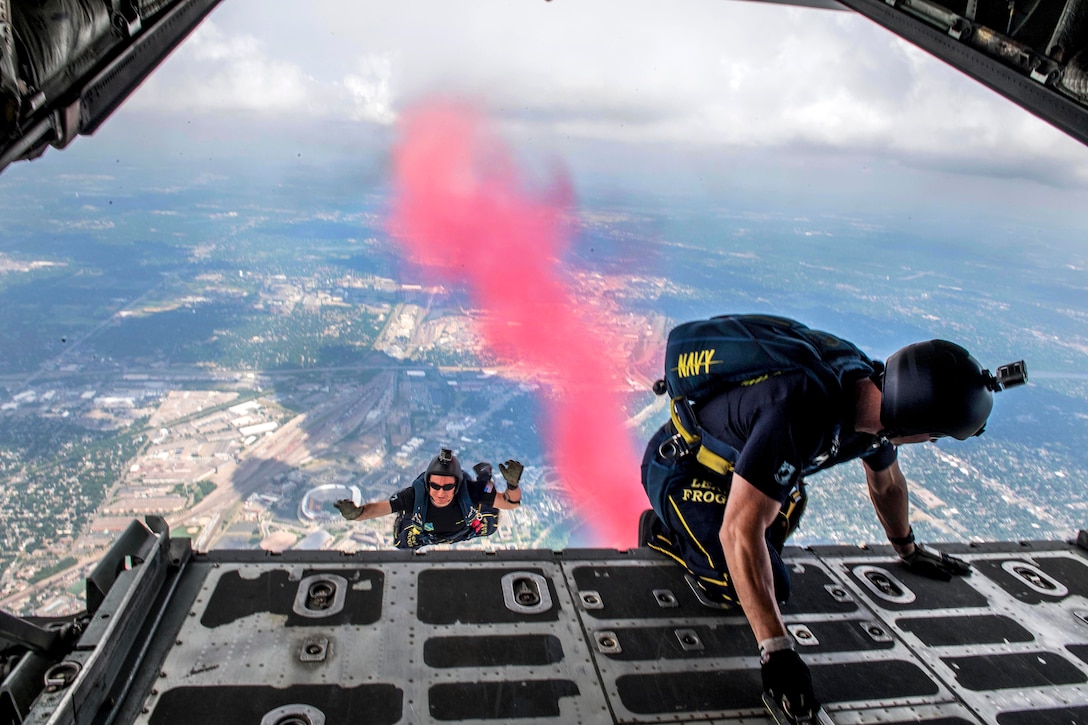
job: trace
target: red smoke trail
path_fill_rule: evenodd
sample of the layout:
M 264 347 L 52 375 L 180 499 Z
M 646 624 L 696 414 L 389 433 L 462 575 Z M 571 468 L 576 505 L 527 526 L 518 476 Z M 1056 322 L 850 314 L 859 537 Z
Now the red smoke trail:
M 595 300 L 578 299 L 558 263 L 566 244 L 562 218 L 571 194 L 567 187 L 559 201 L 534 198 L 523 187 L 509 150 L 489 132 L 481 115 L 460 104 L 435 104 L 419 108 L 402 118 L 400 140 L 394 152 L 395 193 L 390 228 L 416 261 L 433 269 L 452 283 L 467 285 L 483 318 L 481 331 L 490 349 L 502 363 L 526 369 L 552 390 L 546 401 L 545 435 L 571 501 L 596 534 L 598 545 L 625 548 L 635 544 L 638 513 L 648 507 L 639 482 L 639 459 L 630 440 L 616 383 L 623 378 L 624 352 L 615 323 L 610 326 L 592 306 Z

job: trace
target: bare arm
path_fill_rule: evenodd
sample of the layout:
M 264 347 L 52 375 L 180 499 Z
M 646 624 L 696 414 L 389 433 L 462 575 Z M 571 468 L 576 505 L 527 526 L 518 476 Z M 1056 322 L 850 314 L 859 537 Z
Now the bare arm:
M 362 508 L 363 510 L 359 518 L 362 520 L 377 518 L 382 516 L 389 515 L 393 513 L 390 502 L 387 499 L 382 501 L 365 503 Z
M 786 635 L 786 629 L 776 600 L 771 562 L 765 538 L 765 530 L 774 520 L 780 509 L 780 503 L 757 489 L 742 477 L 734 473 L 721 531 L 720 538 L 733 585 L 757 642 Z
M 520 487 L 512 490 L 508 488 L 505 492 L 499 493 L 497 491 L 494 501 L 494 507 L 498 509 L 507 510 L 515 509 L 520 507 L 521 495 Z
M 910 531 L 908 487 L 905 477 L 896 461 L 882 471 L 873 471 L 866 462 L 862 461 L 865 472 L 871 500 L 888 538 L 906 538 Z M 909 555 L 916 546 L 911 543 L 904 546 L 894 546 L 895 550 L 902 556 Z

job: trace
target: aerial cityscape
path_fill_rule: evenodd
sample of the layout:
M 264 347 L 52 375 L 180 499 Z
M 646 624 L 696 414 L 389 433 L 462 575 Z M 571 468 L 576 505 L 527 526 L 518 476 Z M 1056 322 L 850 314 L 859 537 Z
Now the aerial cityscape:
M 128 296 L 121 290 L 110 291 L 107 317 L 81 329 L 82 322 L 59 323 L 57 338 L 28 340 L 44 356 L 24 363 L 5 355 L 3 416 L 4 606 L 16 610 L 62 612 L 80 607 L 82 576 L 134 517 L 162 515 L 177 535 L 189 535 L 197 548 L 333 548 L 346 551 L 391 546 L 391 520 L 345 523 L 331 504 L 340 497 L 379 500 L 410 484 L 441 444 L 454 447 L 467 463 L 521 458 L 528 465 L 523 482 L 534 504 L 502 515 L 507 519 L 496 535 L 471 547 L 562 548 L 581 527 L 576 511 L 563 503 L 562 483 L 543 456 L 536 419 L 538 385 L 520 372 L 491 365 L 475 334 L 473 317 L 449 290 L 360 272 L 326 267 L 306 277 L 248 271 L 218 272 L 214 245 L 202 245 L 186 263 L 204 269 L 186 280 L 165 272 L 155 286 Z M 647 334 L 630 336 L 618 360 L 652 360 L 663 339 L 665 318 L 631 311 L 622 323 Z M 93 271 L 40 260 L 23 263 L 5 255 L 5 270 L 13 274 L 79 278 Z M 629 280 L 592 273 L 579 282 L 586 295 L 623 295 Z M 628 379 L 633 405 L 660 407 L 647 392 L 652 371 L 632 369 Z M 33 338 L 55 322 L 44 318 L 21 333 Z M 8 334 L 25 323 L 10 317 Z
M 197 548 L 330 549 L 349 551 L 390 547 L 392 521 L 345 522 L 330 504 L 341 497 L 380 501 L 409 484 L 441 446 L 452 446 L 467 463 L 522 459 L 527 506 L 505 513 L 497 535 L 468 546 L 558 548 L 590 542 L 583 513 L 571 506 L 541 430 L 541 405 L 555 390 L 526 370 L 500 365 L 481 341 L 478 316 L 462 290 L 437 285 L 417 268 L 397 263 L 395 246 L 379 230 L 380 198 L 358 212 L 315 208 L 307 220 L 266 208 L 234 209 L 226 187 L 194 204 L 207 228 L 183 217 L 173 221 L 149 198 L 111 201 L 110 187 L 87 178 L 76 218 L 63 202 L 27 211 L 10 185 L 2 196 L 11 234 L 3 257 L 4 339 L 19 341 L 3 350 L 0 412 L 3 575 L 0 604 L 12 611 L 55 615 L 81 608 L 82 577 L 132 519 L 159 515 Z M 846 335 L 878 357 L 913 339 L 939 335 L 962 341 L 990 368 L 1022 356 L 1038 375 L 1027 389 L 999 397 L 988 435 L 959 445 L 934 444 L 903 449 L 916 527 L 933 540 L 1068 538 L 1088 519 L 1086 436 L 1088 381 L 1078 372 L 1088 348 L 1080 259 L 1041 254 L 997 292 L 986 281 L 1001 259 L 972 259 L 942 238 L 885 262 L 877 251 L 894 232 L 850 219 L 783 216 L 759 210 L 657 210 L 647 207 L 583 209 L 567 265 L 577 298 L 608 304 L 625 348 L 613 351 L 632 445 L 638 447 L 668 415 L 651 391 L 668 329 L 678 321 L 735 309 L 779 312 Z M 879 541 L 859 470 L 848 465 L 819 474 L 797 544 Z M 32 213 L 55 219 L 48 234 L 34 231 Z M 142 225 L 161 242 L 117 234 Z M 642 496 L 636 474 L 629 483 L 631 497 Z

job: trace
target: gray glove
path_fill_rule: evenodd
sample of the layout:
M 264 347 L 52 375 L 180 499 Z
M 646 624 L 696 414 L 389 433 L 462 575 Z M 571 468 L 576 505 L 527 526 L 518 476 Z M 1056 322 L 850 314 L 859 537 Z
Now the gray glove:
M 338 509 L 345 519 L 352 520 L 358 519 L 362 514 L 365 508 L 356 505 L 351 499 L 343 499 L 335 502 L 334 506 Z
M 765 698 L 782 710 L 790 723 L 814 723 L 821 707 L 813 692 L 810 672 L 808 668 L 793 649 L 774 651 L 761 666 L 761 672 Z
M 916 543 L 914 551 L 906 556 L 902 556 L 901 560 L 906 568 L 920 576 L 943 581 L 950 581 L 953 575 L 970 575 L 972 569 L 969 563 L 940 551 Z
M 499 464 L 500 471 L 507 484 L 507 489 L 514 489 L 518 488 L 520 479 L 524 469 L 522 464 L 516 460 L 511 459 Z
M 492 467 L 490 463 L 484 462 L 479 462 L 473 466 L 473 471 L 475 472 L 477 481 L 481 483 L 486 483 L 492 479 Z

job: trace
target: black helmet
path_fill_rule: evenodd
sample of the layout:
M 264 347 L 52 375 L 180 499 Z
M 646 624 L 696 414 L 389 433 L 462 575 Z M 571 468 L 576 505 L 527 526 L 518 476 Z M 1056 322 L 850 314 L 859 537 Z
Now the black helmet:
M 432 475 L 454 476 L 456 482 L 460 483 L 462 476 L 462 470 L 459 462 L 450 449 L 443 448 L 438 456 L 433 459 L 426 470 L 426 475 L 425 480 L 429 482 Z
M 963 347 L 948 341 L 937 339 L 906 346 L 888 358 L 883 378 L 880 416 L 884 437 L 902 437 L 923 434 L 954 437 L 963 440 L 982 433 L 993 405 L 992 394 L 994 378 Z

